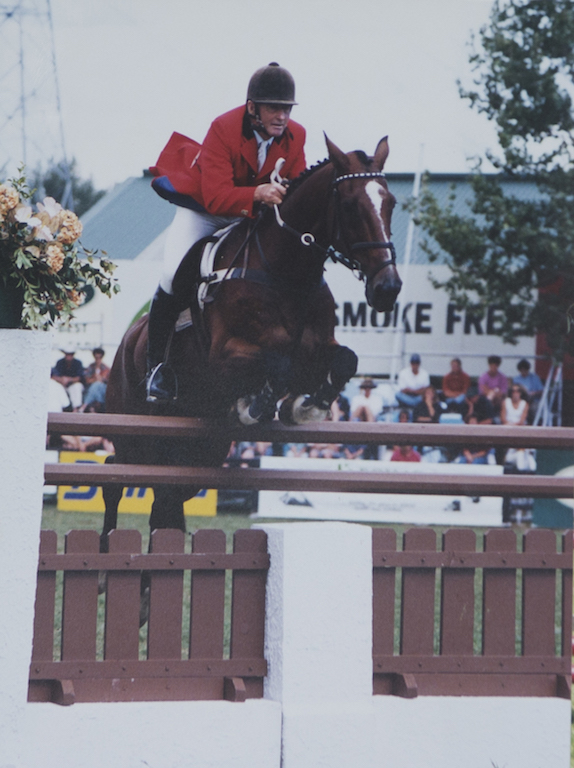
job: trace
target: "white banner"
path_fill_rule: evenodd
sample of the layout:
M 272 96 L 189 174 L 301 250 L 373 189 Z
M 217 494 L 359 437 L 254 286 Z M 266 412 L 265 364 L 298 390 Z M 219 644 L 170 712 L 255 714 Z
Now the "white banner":
M 360 357 L 359 373 L 379 375 L 391 373 L 391 356 L 404 352 L 403 365 L 415 351 L 422 356 L 422 366 L 433 375 L 443 375 L 448 372 L 450 359 L 456 356 L 462 358 L 464 370 L 472 376 L 478 376 L 487 369 L 487 357 L 495 353 L 503 358 L 502 371 L 509 376 L 516 375 L 516 362 L 523 357 L 533 357 L 535 349 L 535 338 L 522 336 L 516 346 L 505 344 L 497 333 L 504 308 L 489 307 L 484 318 L 480 319 L 452 304 L 444 290 L 435 289 L 429 279 L 430 274 L 444 282 L 452 274 L 447 266 L 410 265 L 408 272 L 408 285 L 404 286 L 392 313 L 377 313 L 368 306 L 365 297 L 365 285 L 340 265 L 328 263 L 325 276 L 337 303 L 337 340 L 355 351 Z
M 352 522 L 421 524 L 428 525 L 498 526 L 502 524 L 502 499 L 497 497 L 440 496 L 436 495 L 308 492 L 260 491 L 257 517 L 270 518 L 318 520 L 336 520 Z M 351 471 L 383 473 L 499 476 L 504 472 L 501 465 L 473 465 L 419 462 L 415 463 L 361 460 L 269 457 L 261 457 L 261 468 L 319 471 Z

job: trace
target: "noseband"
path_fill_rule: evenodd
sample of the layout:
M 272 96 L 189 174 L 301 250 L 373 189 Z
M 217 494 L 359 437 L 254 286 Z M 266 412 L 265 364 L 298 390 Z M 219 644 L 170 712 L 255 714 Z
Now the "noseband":
M 314 235 L 310 233 L 300 233 L 285 222 L 280 215 L 278 206 L 274 205 L 276 220 L 279 225 L 299 238 L 301 244 L 307 247 L 311 246 L 323 252 L 334 262 L 342 264 L 364 281 L 365 276 L 359 261 L 352 256 L 352 252 L 371 249 L 388 249 L 391 257 L 381 264 L 379 270 L 396 264 L 396 252 L 394 244 L 390 241 L 356 242 L 349 247 L 350 255 L 342 253 L 330 245 L 326 249 L 316 243 Z M 369 178 L 386 179 L 385 175 L 379 172 L 357 172 L 343 175 L 335 178 L 332 183 L 333 193 L 338 197 L 338 185 L 344 180 Z M 340 229 L 339 221 L 337 221 L 337 229 Z

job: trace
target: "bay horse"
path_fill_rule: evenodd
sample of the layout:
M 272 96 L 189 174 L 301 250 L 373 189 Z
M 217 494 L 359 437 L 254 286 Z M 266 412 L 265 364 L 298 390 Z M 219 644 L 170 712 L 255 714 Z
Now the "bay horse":
M 147 405 L 145 390 L 147 336 L 147 314 L 134 324 L 124 336 L 111 369 L 107 391 L 106 410 L 111 413 L 182 415 L 227 419 L 231 413 L 245 425 L 273 419 L 280 401 L 279 416 L 284 423 L 298 424 L 327 417 L 332 402 L 357 370 L 357 358 L 353 351 L 335 342 L 335 301 L 323 278 L 324 262 L 330 257 L 341 262 L 365 282 L 366 302 L 378 312 L 391 311 L 401 287 L 391 235 L 390 222 L 395 200 L 382 173 L 389 151 L 387 137 L 380 141 L 372 158 L 361 151 L 343 152 L 325 136 L 329 157 L 290 183 L 280 210 L 265 209 L 255 224 L 241 221 L 220 244 L 209 275 L 200 276 L 196 251 L 193 247 L 175 276 L 174 293 L 190 300 L 191 287 L 199 282 L 204 288 L 203 311 L 193 326 L 173 334 L 168 359 L 178 381 L 178 399 L 168 406 Z M 230 439 L 204 440 L 115 438 L 116 462 L 189 466 L 221 466 L 229 449 Z M 156 486 L 149 528 L 185 528 L 182 503 L 200 490 L 189 486 Z M 106 507 L 102 541 L 117 524 L 117 507 L 123 489 L 108 485 L 104 491 Z

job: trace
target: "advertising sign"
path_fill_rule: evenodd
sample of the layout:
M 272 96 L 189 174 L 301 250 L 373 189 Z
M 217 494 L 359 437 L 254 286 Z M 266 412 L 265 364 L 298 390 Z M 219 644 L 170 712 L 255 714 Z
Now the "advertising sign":
M 320 520 L 336 520 L 352 522 L 425 524 L 432 525 L 498 526 L 502 524 L 502 499 L 498 497 L 473 497 L 462 495 L 453 496 L 445 495 L 348 493 L 260 491 L 259 497 L 258 517 L 268 518 Z M 261 468 L 308 470 L 313 471 L 350 471 L 409 474 L 480 475 L 495 476 L 503 474 L 503 467 L 498 465 L 472 465 L 420 462 L 415 463 L 362 460 L 267 457 L 261 457 Z
M 101 487 L 79 486 L 58 486 L 57 508 L 61 511 L 86 512 L 104 512 L 105 508 Z M 154 496 L 152 488 L 145 488 L 125 487 L 118 509 L 119 513 L 150 514 Z M 217 491 L 212 489 L 204 489 L 184 504 L 184 514 L 190 516 L 216 516 Z M 106 452 L 91 453 L 85 452 L 63 451 L 60 455 L 60 463 L 104 463 L 107 456 Z
M 365 299 L 364 284 L 338 265 L 328 263 L 325 276 L 337 303 L 337 320 L 336 337 L 338 341 L 354 350 L 360 357 L 359 372 L 377 375 L 391 373 L 391 357 L 403 354 L 406 359 L 414 352 L 421 354 L 424 368 L 434 375 L 442 375 L 448 372 L 450 358 L 457 356 L 462 359 L 464 369 L 472 376 L 480 375 L 487 369 L 486 357 L 496 353 L 503 358 L 502 371 L 508 375 L 515 375 L 516 359 L 534 356 L 535 342 L 534 337 L 522 337 L 516 346 L 505 344 L 497 334 L 505 308 L 490 306 L 482 318 L 467 310 L 461 310 L 451 303 L 446 292 L 433 286 L 428 276 L 444 281 L 451 275 L 447 266 L 414 264 L 409 266 L 408 277 L 392 312 L 378 313 L 369 307 Z M 504 360 L 511 355 L 514 362 Z

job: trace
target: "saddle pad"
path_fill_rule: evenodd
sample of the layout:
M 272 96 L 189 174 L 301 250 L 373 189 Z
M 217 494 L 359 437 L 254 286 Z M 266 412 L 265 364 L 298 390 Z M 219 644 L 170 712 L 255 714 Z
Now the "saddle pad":
M 218 239 L 214 241 L 207 242 L 204 248 L 200 264 L 200 274 L 201 280 L 198 286 L 198 301 L 201 311 L 203 311 L 205 300 L 210 286 L 224 279 L 227 269 L 221 270 L 214 272 L 213 269 L 214 262 L 219 248 L 231 231 L 242 222 L 239 220 L 214 233 L 213 237 Z

